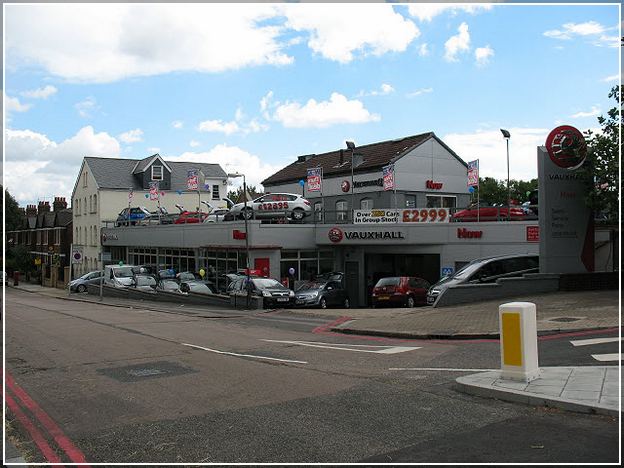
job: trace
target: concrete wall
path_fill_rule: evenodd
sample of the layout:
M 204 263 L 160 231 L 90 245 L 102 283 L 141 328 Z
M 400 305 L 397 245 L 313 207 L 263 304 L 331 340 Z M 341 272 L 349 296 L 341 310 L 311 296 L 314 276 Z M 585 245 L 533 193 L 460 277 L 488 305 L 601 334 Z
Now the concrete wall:
M 190 293 L 186 295 L 164 292 L 151 293 L 129 288 L 116 288 L 105 285 L 102 287 L 103 296 L 121 298 L 135 300 L 140 300 L 164 302 L 168 302 L 180 304 L 215 306 L 229 306 L 229 297 L 217 295 L 206 295 L 194 293 Z M 88 285 L 87 290 L 89 294 L 99 296 L 100 292 L 100 285 Z

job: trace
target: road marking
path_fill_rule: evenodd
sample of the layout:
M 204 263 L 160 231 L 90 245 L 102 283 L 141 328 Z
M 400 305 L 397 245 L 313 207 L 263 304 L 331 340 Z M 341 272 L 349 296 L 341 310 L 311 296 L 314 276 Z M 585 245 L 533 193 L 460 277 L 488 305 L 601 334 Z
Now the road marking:
M 395 354 L 419 349 L 422 347 L 391 346 L 372 345 L 352 344 L 329 343 L 319 342 L 293 341 L 270 340 L 264 339 L 261 341 L 298 345 L 302 346 L 341 350 L 348 351 L 373 353 L 382 354 Z M 380 350 L 358 349 L 352 349 L 357 347 L 378 348 L 385 348 Z
M 394 371 L 439 371 L 462 372 L 479 372 L 496 371 L 501 369 L 471 369 L 449 368 L 389 368 L 389 370 Z
M 601 354 L 591 355 L 595 360 L 600 361 L 620 361 L 622 356 L 618 353 L 613 353 L 611 354 Z
M 581 346 L 599 344 L 605 343 L 616 342 L 621 340 L 621 338 L 617 337 L 611 337 L 609 338 L 600 338 L 580 340 L 570 341 L 570 343 L 574 346 Z
M 212 349 L 196 345 L 184 343 L 181 343 L 182 345 L 211 352 L 215 353 L 240 357 L 245 357 L 275 361 L 293 363 L 306 364 L 309 362 L 295 360 L 291 360 L 281 359 L 263 356 L 236 353 L 217 350 Z

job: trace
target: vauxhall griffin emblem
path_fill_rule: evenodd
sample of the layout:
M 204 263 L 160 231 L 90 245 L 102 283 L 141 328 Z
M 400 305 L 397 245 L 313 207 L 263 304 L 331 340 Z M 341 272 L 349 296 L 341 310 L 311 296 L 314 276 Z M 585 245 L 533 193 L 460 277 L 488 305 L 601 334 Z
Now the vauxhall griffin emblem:
M 558 127 L 551 131 L 546 140 L 546 146 L 549 156 L 553 163 L 562 168 L 572 170 L 576 169 L 582 165 L 587 155 L 587 146 L 583 134 L 577 129 L 571 126 L 565 125 Z

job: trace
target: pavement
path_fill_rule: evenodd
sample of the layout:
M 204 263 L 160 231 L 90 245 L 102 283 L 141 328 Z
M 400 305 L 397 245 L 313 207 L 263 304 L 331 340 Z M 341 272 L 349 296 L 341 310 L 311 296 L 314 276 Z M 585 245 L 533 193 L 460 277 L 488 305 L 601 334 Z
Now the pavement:
M 439 308 L 430 307 L 375 309 L 295 309 L 297 313 L 305 313 L 334 320 L 326 329 L 339 333 L 381 336 L 406 339 L 499 339 L 498 306 L 508 302 L 531 302 L 536 304 L 537 336 L 592 330 L 620 330 L 619 290 L 565 292 L 522 296 L 501 300 Z M 459 390 L 479 396 L 539 406 L 550 406 L 572 411 L 608 415 L 619 418 L 621 410 L 620 388 L 621 384 L 620 365 L 616 366 L 556 367 L 542 367 L 538 378 L 530 382 L 502 379 L 500 371 L 488 370 L 460 377 L 456 381 Z M 64 299 L 99 302 L 99 298 L 76 294 L 68 296 L 67 291 L 21 283 L 17 289 Z M 182 310 L 174 304 L 140 302 L 140 307 L 166 311 Z M 216 313 L 200 306 L 188 306 L 182 312 L 200 315 Z M 128 307 L 128 301 L 104 297 L 105 304 Z M 246 314 L 244 310 L 231 313 Z

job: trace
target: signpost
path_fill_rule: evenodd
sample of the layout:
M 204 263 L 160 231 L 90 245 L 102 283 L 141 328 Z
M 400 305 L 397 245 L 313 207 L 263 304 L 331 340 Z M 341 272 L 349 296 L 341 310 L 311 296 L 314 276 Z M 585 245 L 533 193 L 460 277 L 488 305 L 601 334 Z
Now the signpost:
M 70 283 L 73 279 L 73 264 L 82 264 L 83 260 L 83 245 L 77 245 L 71 244 L 71 253 L 70 266 L 68 286 L 68 297 L 71 293 Z
M 467 182 L 468 187 L 477 187 L 477 221 L 479 221 L 480 196 L 479 185 L 479 159 L 468 162 L 468 184 Z

